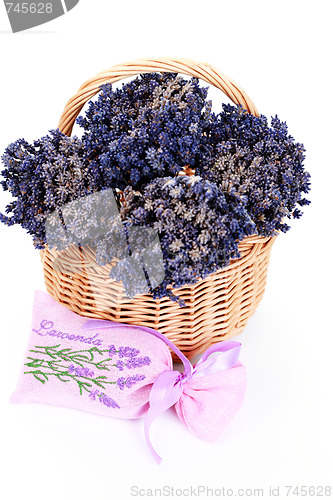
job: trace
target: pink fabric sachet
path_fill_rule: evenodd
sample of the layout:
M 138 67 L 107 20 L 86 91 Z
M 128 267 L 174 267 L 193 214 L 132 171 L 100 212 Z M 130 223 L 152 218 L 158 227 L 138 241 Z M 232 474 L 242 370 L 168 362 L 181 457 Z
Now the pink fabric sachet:
M 148 445 L 158 463 L 161 459 L 152 446 L 149 437 L 150 424 L 159 414 L 174 406 L 179 418 L 194 435 L 206 440 L 216 439 L 238 410 L 245 396 L 246 384 L 246 368 L 238 361 L 240 343 L 233 341 L 224 341 L 210 347 L 194 367 L 172 342 L 159 332 L 149 328 L 81 317 L 59 304 L 47 294 L 36 291 L 31 334 L 24 363 L 16 389 L 9 400 L 13 403 L 24 403 L 37 402 L 67 407 L 116 418 L 132 419 L 145 416 L 145 432 Z M 177 354 L 184 365 L 184 373 L 174 371 L 169 347 Z

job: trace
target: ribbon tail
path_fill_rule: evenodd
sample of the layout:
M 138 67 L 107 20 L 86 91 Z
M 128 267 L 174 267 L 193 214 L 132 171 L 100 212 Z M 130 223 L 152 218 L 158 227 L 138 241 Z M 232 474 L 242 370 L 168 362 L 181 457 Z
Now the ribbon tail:
M 158 454 L 154 448 L 151 442 L 150 437 L 150 428 L 153 421 L 158 415 L 155 415 L 149 410 L 145 418 L 144 426 L 146 442 L 148 447 L 154 458 L 156 462 L 160 465 L 162 461 L 162 459 Z
M 152 387 L 149 400 L 150 407 L 146 415 L 144 424 L 145 436 L 148 447 L 157 463 L 160 464 L 162 460 L 152 445 L 150 438 L 150 430 L 152 422 L 160 415 L 170 408 L 175 405 L 182 395 L 183 389 L 181 384 L 179 381 L 180 377 L 180 373 L 176 371 L 165 371 L 159 375 Z

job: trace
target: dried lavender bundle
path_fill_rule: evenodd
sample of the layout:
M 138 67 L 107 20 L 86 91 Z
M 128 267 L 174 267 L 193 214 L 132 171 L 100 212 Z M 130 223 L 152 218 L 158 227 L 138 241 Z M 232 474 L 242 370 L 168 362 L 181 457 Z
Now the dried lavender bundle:
M 76 120 L 83 130 L 82 138 L 68 137 L 57 130 L 31 144 L 21 139 L 8 146 L 3 156 L 2 188 L 10 191 L 14 199 L 6 208 L 6 214 L 0 214 L 0 221 L 8 225 L 19 224 L 31 234 L 36 248 L 41 249 L 47 245 L 63 250 L 69 244 L 87 245 L 95 250 L 98 264 L 104 265 L 116 258 L 122 262 L 112 269 L 111 277 L 122 281 L 129 296 L 150 291 L 155 297 L 172 296 L 170 286 L 179 287 L 205 277 L 228 264 L 232 258 L 238 257 L 238 241 L 251 234 L 271 236 L 289 229 L 286 219 L 303 215 L 300 208 L 310 202 L 303 196 L 310 191 L 310 175 L 304 170 L 305 149 L 288 134 L 287 125 L 276 117 L 269 124 L 266 117 L 249 115 L 242 107 L 224 105 L 220 114 L 213 113 L 206 89 L 194 78 L 187 80 L 174 73 L 153 73 L 143 75 L 115 90 L 109 85 L 103 86 L 98 99 L 90 104 L 85 115 Z M 135 279 L 135 270 L 142 265 L 145 244 L 150 246 L 150 263 L 144 266 L 145 290 L 141 289 L 142 273 L 140 279 Z M 192 176 L 178 174 L 189 168 L 196 173 Z M 164 270 L 158 266 L 162 257 Z

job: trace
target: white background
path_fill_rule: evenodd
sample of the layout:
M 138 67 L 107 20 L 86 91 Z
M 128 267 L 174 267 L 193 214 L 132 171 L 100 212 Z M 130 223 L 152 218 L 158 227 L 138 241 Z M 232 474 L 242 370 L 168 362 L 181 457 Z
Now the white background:
M 65 103 L 85 80 L 114 64 L 140 57 L 157 56 L 179 56 L 210 62 L 237 81 L 250 95 L 260 111 L 267 116 L 277 115 L 288 123 L 290 133 L 307 147 L 306 167 L 312 176 L 311 203 L 302 219 L 294 222 L 290 232 L 279 237 L 273 247 L 266 292 L 263 301 L 239 338 L 243 345 L 241 357 L 248 370 L 248 389 L 244 406 L 217 443 L 208 444 L 193 437 L 170 410 L 154 424 L 152 436 L 158 451 L 164 458 L 162 466 L 155 464 L 145 445 L 142 421 L 121 421 L 45 405 L 12 405 L 7 402 L 15 387 L 28 339 L 34 289 L 44 289 L 41 263 L 28 235 L 19 228 L 0 227 L 1 389 L 1 418 L 2 498 L 34 500 L 49 499 L 107 500 L 131 498 L 131 485 L 143 488 L 161 488 L 166 485 L 184 489 L 189 486 L 206 485 L 213 488 L 265 488 L 265 498 L 269 498 L 269 486 L 280 486 L 280 498 L 286 498 L 284 485 L 328 485 L 333 483 L 332 440 L 332 347 L 332 152 L 332 9 L 329 1 L 187 1 L 81 0 L 77 7 L 61 18 L 27 32 L 12 34 L 2 1 L 0 5 L 0 129 L 0 151 L 20 136 L 32 141 L 56 126 Z M 4 209 L 9 197 L 0 192 L 0 208 Z M 214 93 L 214 98 L 228 100 Z

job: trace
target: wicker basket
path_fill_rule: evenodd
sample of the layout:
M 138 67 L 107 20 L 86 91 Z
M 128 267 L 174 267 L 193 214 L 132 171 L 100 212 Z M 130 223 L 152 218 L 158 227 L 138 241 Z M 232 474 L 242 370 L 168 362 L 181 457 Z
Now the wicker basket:
M 131 300 L 124 297 L 122 284 L 109 279 L 110 266 L 98 266 L 93 252 L 88 248 L 72 247 L 61 254 L 47 248 L 41 252 L 46 286 L 49 293 L 58 301 L 75 312 L 84 316 L 152 327 L 163 333 L 171 340 L 190 358 L 207 348 L 211 344 L 241 333 L 245 326 L 249 317 L 253 314 L 264 293 L 270 252 L 274 239 L 251 236 L 241 241 L 239 245 L 241 258 L 233 261 L 226 267 L 193 285 L 183 287 L 175 291 L 186 303 L 186 307 L 181 307 L 176 303 L 165 297 L 155 301 L 150 294 L 140 295 Z M 210 65 L 185 59 L 154 58 L 134 61 L 116 66 L 87 81 L 67 104 L 60 120 L 59 129 L 70 136 L 76 118 L 86 102 L 99 92 L 101 85 L 142 73 L 161 71 L 182 73 L 200 78 L 220 89 L 235 103 L 241 105 L 251 113 L 258 115 L 256 108 L 248 96 L 237 84 Z

